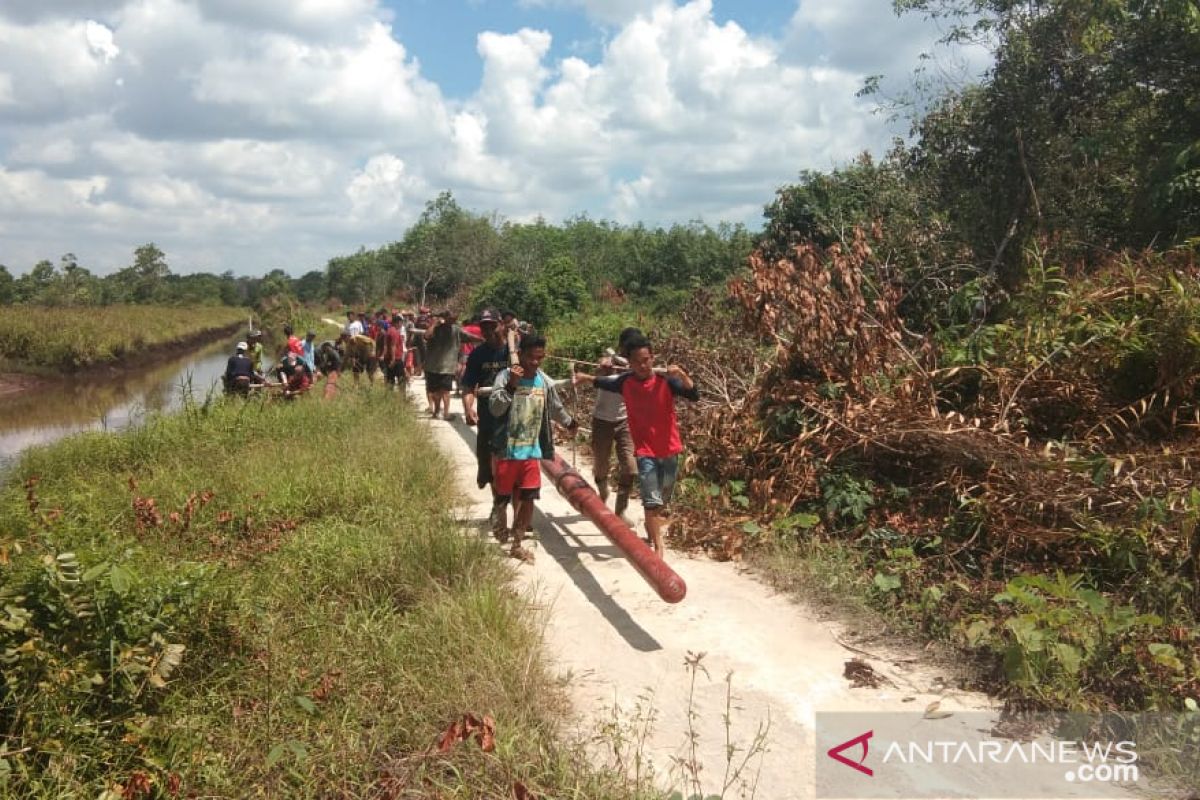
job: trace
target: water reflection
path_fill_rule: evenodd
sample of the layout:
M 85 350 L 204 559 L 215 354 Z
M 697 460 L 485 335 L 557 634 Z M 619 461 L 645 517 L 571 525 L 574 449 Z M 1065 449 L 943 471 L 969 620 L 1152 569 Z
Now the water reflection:
M 70 434 L 87 430 L 116 430 L 138 424 L 149 413 L 175 410 L 182 402 L 185 390 L 194 398 L 202 401 L 209 391 L 219 391 L 219 380 L 232 349 L 232 342 L 219 342 L 172 361 L 163 362 L 146 370 L 125 372 L 116 375 L 54 381 L 22 394 L 0 400 L 0 468 L 9 465 L 26 447 L 53 442 Z

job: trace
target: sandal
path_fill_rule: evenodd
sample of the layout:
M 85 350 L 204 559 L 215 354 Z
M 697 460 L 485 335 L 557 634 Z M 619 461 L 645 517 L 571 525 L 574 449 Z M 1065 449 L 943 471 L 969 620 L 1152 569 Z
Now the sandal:
M 511 556 L 520 560 L 525 563 L 530 564 L 534 563 L 534 556 L 532 552 L 518 544 L 514 544 L 510 552 Z
M 493 530 L 493 534 L 500 544 L 504 544 L 508 542 L 512 533 L 510 528 L 497 528 Z

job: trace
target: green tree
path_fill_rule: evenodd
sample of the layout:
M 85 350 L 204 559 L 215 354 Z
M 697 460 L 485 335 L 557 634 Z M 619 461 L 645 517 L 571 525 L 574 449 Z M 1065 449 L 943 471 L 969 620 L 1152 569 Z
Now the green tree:
M 107 283 L 106 294 L 116 302 L 149 303 L 162 302 L 166 295 L 166 279 L 171 273 L 164 254 L 154 243 L 147 243 L 135 249 L 133 264 L 116 272 Z
M 1067 254 L 1183 240 L 1200 232 L 1200 19 L 1195 0 L 896 0 L 898 11 L 916 11 L 951 21 L 949 40 L 984 39 L 994 46 L 995 62 L 982 84 L 948 95 L 920 120 L 913 165 L 929 179 L 948 218 L 983 266 L 1011 286 L 1020 280 L 1025 247 L 1036 238 Z
M 303 303 L 316 303 L 326 300 L 329 295 L 327 284 L 327 273 L 320 270 L 313 270 L 306 273 L 294 282 L 294 289 L 296 297 Z
M 5 265 L 0 264 L 0 304 L 9 304 L 15 301 L 16 297 L 15 284 L 13 276 Z
M 53 264 L 47 260 L 40 260 L 28 273 L 17 278 L 15 284 L 15 291 L 16 297 L 19 302 L 44 304 L 52 301 L 53 290 L 58 278 L 58 274 Z
M 518 318 L 532 323 L 539 328 L 544 327 L 552 318 L 554 302 L 542 284 L 528 282 L 524 277 L 505 270 L 498 270 L 490 275 L 472 294 L 471 301 L 472 308 L 477 312 L 485 308 L 492 308 L 498 310 L 509 310 L 517 314 Z
M 418 222 L 407 231 L 402 241 L 383 249 L 380 254 L 393 272 L 392 288 L 413 296 L 424 304 L 430 296 L 447 297 L 462 286 L 479 281 L 496 266 L 501 249 L 501 239 L 492 219 L 466 211 L 459 206 L 450 192 L 444 192 L 427 204 Z
M 327 263 L 326 274 L 330 296 L 353 305 L 362 306 L 376 302 L 386 294 L 392 278 L 389 268 L 389 260 L 382 251 L 369 251 L 362 249 L 353 255 L 333 258 Z
M 60 270 L 53 296 L 55 304 L 68 305 L 89 305 L 100 301 L 101 294 L 100 282 L 90 271 L 78 264 L 76 256 L 71 252 L 60 258 Z
M 258 305 L 267 300 L 280 300 L 293 298 L 292 279 L 284 270 L 276 268 L 267 273 L 258 284 L 251 297 L 252 304 Z
M 546 312 L 547 319 L 543 320 L 541 324 L 575 313 L 582 309 L 588 298 L 588 290 L 578 268 L 569 256 L 556 256 L 550 260 L 531 283 L 531 289 L 540 295 L 545 295 L 547 305 Z

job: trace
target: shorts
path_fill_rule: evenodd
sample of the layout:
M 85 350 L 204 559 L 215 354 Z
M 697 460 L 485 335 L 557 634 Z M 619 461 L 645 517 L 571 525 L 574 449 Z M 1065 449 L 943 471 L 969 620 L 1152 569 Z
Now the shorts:
M 427 392 L 448 392 L 452 390 L 454 377 L 453 374 L 437 373 L 426 371 L 425 378 Z
M 397 385 L 405 383 L 407 379 L 403 361 L 397 361 L 392 364 L 388 365 L 385 371 L 387 382 Z
M 645 456 L 638 456 L 637 463 L 641 497 L 643 507 L 647 509 L 662 508 L 670 503 L 678 471 L 678 455 L 665 458 L 657 458 Z
M 493 487 L 497 498 L 508 498 L 519 492 L 520 500 L 537 500 L 540 496 L 541 476 L 539 460 L 527 459 L 522 460 L 493 458 L 492 468 L 493 474 Z

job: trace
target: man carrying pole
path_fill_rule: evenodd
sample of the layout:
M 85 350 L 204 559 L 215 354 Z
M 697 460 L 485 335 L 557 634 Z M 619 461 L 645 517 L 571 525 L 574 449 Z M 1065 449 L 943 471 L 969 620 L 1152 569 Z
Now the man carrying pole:
M 480 316 L 479 323 L 485 341 L 473 349 L 467 359 L 462 381 L 464 415 L 468 426 L 477 426 L 476 448 L 477 466 L 477 484 L 480 489 L 492 483 L 493 506 L 489 518 L 490 530 L 499 538 L 507 528 L 507 503 L 497 495 L 493 479 L 492 462 L 492 440 L 496 426 L 496 418 L 490 413 L 487 396 L 496 378 L 509 363 L 509 350 L 497 316 L 493 310 L 484 310 Z M 482 405 L 482 415 L 477 410 L 477 403 Z
M 652 346 L 646 338 L 637 336 L 622 344 L 627 353 L 631 371 L 619 375 L 600 377 L 575 372 L 575 383 L 592 382 L 598 390 L 616 393 L 623 397 L 628 417 L 629 430 L 633 440 L 637 462 L 639 482 L 647 529 L 656 552 L 661 557 L 664 553 L 663 534 L 678 469 L 678 455 L 683 449 L 678 429 L 674 400 L 677 395 L 694 402 L 700 397 L 692 380 L 680 366 L 670 365 L 662 376 L 655 370 Z
M 559 398 L 553 381 L 539 369 L 546 350 L 546 339 L 536 333 L 521 338 L 516 364 L 500 372 L 493 384 L 488 407 L 497 424 L 492 440 L 494 488 L 498 501 L 512 499 L 514 508 L 512 556 L 528 562 L 533 560 L 532 554 L 520 545 L 531 522 L 535 502 L 540 496 L 541 476 L 540 459 L 554 459 L 554 445 L 550 423 L 552 419 L 574 434 L 579 425 L 566 410 Z

